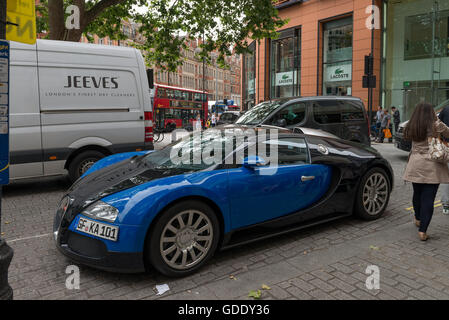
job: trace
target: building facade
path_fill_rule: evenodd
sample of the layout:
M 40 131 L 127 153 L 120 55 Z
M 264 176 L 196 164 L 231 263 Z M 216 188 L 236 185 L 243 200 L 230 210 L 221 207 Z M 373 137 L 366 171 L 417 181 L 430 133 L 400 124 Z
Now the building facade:
M 382 28 L 383 35 L 382 68 L 382 103 L 386 106 L 398 105 L 404 120 L 409 118 L 416 104 L 424 101 L 432 103 L 436 106 L 449 104 L 449 0 L 411 0 L 393 1 L 383 2 L 382 12 L 384 17 Z
M 254 42 L 249 46 L 253 53 L 242 55 L 242 90 L 243 108 L 247 109 L 262 101 L 295 96 L 336 95 L 351 95 L 361 98 L 367 108 L 370 104 L 374 109 L 379 105 L 388 108 L 395 106 L 400 110 L 403 120 L 408 119 L 414 107 L 418 102 L 427 101 L 437 105 L 449 99 L 449 0 L 403 0 L 399 1 L 363 0 L 284 0 L 277 3 L 279 14 L 282 18 L 289 18 L 288 24 L 279 30 L 280 36 L 276 39 L 265 39 L 259 43 Z M 374 58 L 374 74 L 377 79 L 371 100 L 368 89 L 364 88 L 362 79 L 365 72 L 365 56 L 371 54 Z
M 362 81 L 364 73 L 365 55 L 374 54 L 374 72 L 377 76 L 377 83 L 373 93 L 372 106 L 378 105 L 380 101 L 379 76 L 381 68 L 381 29 L 367 28 L 367 20 L 372 12 L 366 13 L 367 7 L 373 4 L 373 0 L 284 0 L 277 3 L 280 18 L 289 18 L 289 23 L 279 30 L 279 37 L 275 39 L 265 39 L 259 43 L 254 42 L 249 46 L 253 53 L 244 55 L 242 59 L 242 94 L 244 110 L 261 101 L 287 97 L 325 95 L 350 95 L 360 97 L 368 105 L 368 89 L 363 88 Z M 374 5 L 381 6 L 382 1 L 374 1 Z
M 226 58 L 227 68 L 221 68 L 217 63 L 218 56 L 215 52 L 211 53 L 211 64 L 204 63 L 197 55 L 199 43 L 196 41 L 187 41 L 187 49 L 182 50 L 183 63 L 176 72 L 169 72 L 156 68 L 155 71 L 155 79 L 156 83 L 181 87 L 189 89 L 202 90 L 207 92 L 209 101 L 214 101 L 226 99 L 232 99 L 235 105 L 241 106 L 241 97 L 240 92 L 241 86 L 240 81 L 241 77 L 240 72 L 240 56 L 234 55 Z

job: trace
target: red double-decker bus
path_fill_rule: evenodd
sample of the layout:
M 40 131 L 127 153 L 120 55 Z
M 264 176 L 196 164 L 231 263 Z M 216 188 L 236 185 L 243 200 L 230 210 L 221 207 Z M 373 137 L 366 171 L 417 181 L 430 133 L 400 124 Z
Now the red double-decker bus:
M 155 84 L 155 88 L 153 104 L 153 117 L 155 128 L 162 130 L 170 131 L 176 128 L 185 128 L 194 127 L 193 121 L 196 121 L 198 113 L 200 116 L 203 128 L 208 115 L 208 110 L 207 93 L 202 91 L 157 84 Z

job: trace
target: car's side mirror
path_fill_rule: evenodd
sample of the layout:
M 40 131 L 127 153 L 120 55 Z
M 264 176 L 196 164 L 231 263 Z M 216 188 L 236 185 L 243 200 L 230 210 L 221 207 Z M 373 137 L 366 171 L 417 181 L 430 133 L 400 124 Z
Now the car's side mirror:
M 243 160 L 243 167 L 253 170 L 258 167 L 261 167 L 266 166 L 270 163 L 261 157 L 257 156 L 249 156 Z
M 284 119 L 278 119 L 276 120 L 274 125 L 280 127 L 286 127 L 287 125 L 287 121 Z

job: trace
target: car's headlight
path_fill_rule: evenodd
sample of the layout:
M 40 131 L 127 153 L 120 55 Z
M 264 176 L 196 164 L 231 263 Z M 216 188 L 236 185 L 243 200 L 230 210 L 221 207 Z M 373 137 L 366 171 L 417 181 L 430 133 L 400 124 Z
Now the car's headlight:
M 114 207 L 102 201 L 97 201 L 82 211 L 81 213 L 92 218 L 93 218 L 110 222 L 114 222 L 118 215 L 119 211 Z

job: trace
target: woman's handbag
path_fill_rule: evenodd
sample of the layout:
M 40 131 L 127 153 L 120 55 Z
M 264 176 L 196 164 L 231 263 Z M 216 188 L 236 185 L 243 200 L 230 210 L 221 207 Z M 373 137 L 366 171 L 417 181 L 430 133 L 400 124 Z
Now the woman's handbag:
M 448 144 L 439 137 L 430 137 L 428 138 L 429 150 L 429 155 L 431 160 L 445 163 L 449 162 L 449 148 Z
M 391 139 L 392 137 L 392 135 L 390 129 L 384 129 L 384 137 L 387 139 Z

